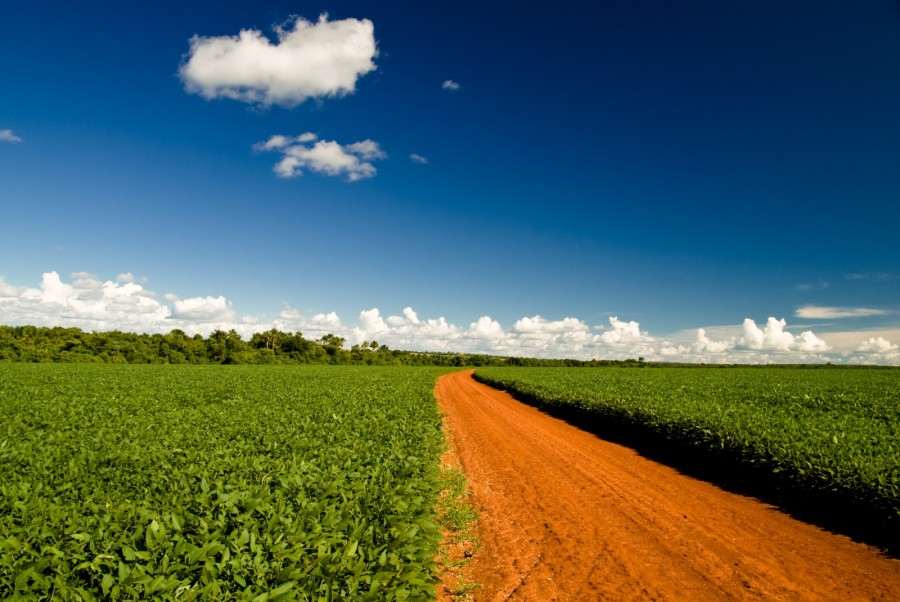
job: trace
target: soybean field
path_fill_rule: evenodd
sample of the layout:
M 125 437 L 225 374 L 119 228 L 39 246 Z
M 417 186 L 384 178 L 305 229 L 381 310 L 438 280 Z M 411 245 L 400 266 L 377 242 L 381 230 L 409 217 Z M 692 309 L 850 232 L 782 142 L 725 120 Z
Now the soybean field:
M 757 472 L 810 491 L 826 492 L 861 503 L 892 523 L 894 531 L 900 519 L 900 370 L 863 368 L 811 369 L 776 367 L 663 367 L 642 369 L 602 368 L 484 368 L 477 370 L 476 379 L 551 411 L 606 425 L 608 430 L 639 430 L 673 445 L 687 446 L 716 458 L 725 458 L 735 465 L 751 466 Z
M 440 418 L 433 394 L 435 378 L 447 369 L 304 366 L 126 366 L 37 364 L 0 364 L 0 598 L 53 599 L 271 600 L 420 599 L 434 596 L 434 560 L 440 536 L 433 515 L 438 488 L 438 460 L 443 443 Z

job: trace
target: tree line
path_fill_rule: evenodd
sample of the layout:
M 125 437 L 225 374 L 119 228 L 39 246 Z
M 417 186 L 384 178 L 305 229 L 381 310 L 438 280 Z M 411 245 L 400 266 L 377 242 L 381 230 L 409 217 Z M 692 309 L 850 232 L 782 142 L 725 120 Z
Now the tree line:
M 384 365 L 483 366 L 586 366 L 642 364 L 644 360 L 596 360 L 544 359 L 496 356 L 484 354 L 404 351 L 391 349 L 375 341 L 367 341 L 347 347 L 345 339 L 332 333 L 315 340 L 304 338 L 301 333 L 283 332 L 275 329 L 253 334 L 247 342 L 234 330 L 215 330 L 207 337 L 197 334 L 190 336 L 178 328 L 166 334 L 131 333 L 119 331 L 87 332 L 77 328 L 0 325 L 0 361 L 16 362 L 107 363 L 141 364 L 150 363 L 187 364 L 359 364 Z

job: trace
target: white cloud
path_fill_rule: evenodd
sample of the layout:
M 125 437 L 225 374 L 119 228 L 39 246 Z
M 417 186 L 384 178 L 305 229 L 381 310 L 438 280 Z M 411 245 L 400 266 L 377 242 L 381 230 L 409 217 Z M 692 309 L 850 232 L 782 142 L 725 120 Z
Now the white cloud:
M 773 317 L 769 317 L 764 328 L 760 329 L 752 319 L 745 319 L 742 326 L 743 335 L 737 344 L 755 350 L 761 350 L 781 352 L 795 351 L 810 352 L 824 352 L 830 349 L 827 343 L 810 331 L 806 331 L 797 336 L 785 331 L 786 323 L 784 319 L 777 319 Z
M 200 322 L 229 322 L 234 320 L 234 313 L 230 304 L 224 296 L 213 297 L 208 296 L 176 300 L 173 304 L 172 317 L 176 319 Z
M 418 164 L 428 164 L 429 162 L 427 158 L 423 156 L 416 153 L 413 153 L 409 155 L 411 161 Z
M 614 344 L 631 343 L 640 341 L 647 336 L 647 333 L 641 333 L 638 322 L 632 321 L 627 322 L 620 321 L 617 317 L 611 316 L 609 319 L 611 329 L 603 333 L 600 337 L 603 342 L 610 344 Z
M 315 134 L 308 132 L 295 137 L 275 135 L 264 142 L 257 143 L 252 147 L 257 151 L 276 151 L 282 153 L 284 157 L 272 168 L 278 177 L 290 178 L 302 175 L 304 169 L 330 176 L 345 176 L 348 181 L 354 181 L 375 176 L 376 170 L 371 161 L 384 159 L 387 155 L 383 152 L 378 143 L 368 139 L 343 146 L 335 141 L 318 140 Z
M 500 342 L 507 338 L 507 335 L 500 324 L 492 319 L 488 316 L 482 316 L 475 322 L 470 324 L 467 334 L 468 337 L 482 340 Z
M 6 142 L 17 143 L 22 142 L 22 138 L 17 135 L 10 129 L 2 129 L 0 132 L 0 141 Z
M 351 154 L 356 156 L 363 160 L 377 160 L 384 159 L 386 155 L 377 143 L 369 139 L 363 141 L 350 144 L 345 146 L 344 149 Z
M 788 350 L 794 338 L 788 333 L 784 333 L 783 329 L 786 324 L 783 319 L 779 321 L 770 316 L 765 330 L 760 329 L 752 319 L 748 318 L 743 321 L 743 335 L 741 339 L 741 344 L 752 349 L 771 349 Z
M 658 348 L 658 352 L 662 357 L 664 361 L 680 361 L 682 356 L 689 353 L 692 350 L 688 347 L 683 345 L 671 345 L 663 344 Z
M 808 305 L 796 309 L 796 316 L 801 318 L 812 319 L 833 319 L 859 317 L 866 317 L 884 315 L 888 312 L 884 310 L 860 307 L 827 307 Z
M 796 336 L 792 349 L 797 351 L 810 352 L 825 352 L 830 350 L 830 348 L 826 342 L 818 337 L 811 331 L 803 331 L 797 338 Z
M 278 42 L 273 43 L 258 30 L 244 29 L 236 36 L 203 37 L 195 35 L 190 42 L 190 49 L 179 71 L 186 90 L 208 99 L 225 98 L 266 106 L 275 105 L 294 107 L 311 98 L 338 97 L 355 92 L 358 78 L 376 69 L 373 59 L 378 55 L 372 21 L 365 19 L 347 19 L 330 22 L 324 13 L 316 24 L 299 17 L 284 27 L 274 27 Z
M 696 340 L 693 347 L 696 352 L 721 353 L 732 349 L 734 345 L 733 341 L 716 341 L 709 338 L 706 333 L 706 329 L 698 328 L 696 336 Z
M 894 344 L 882 337 L 870 337 L 870 338 L 862 342 L 857 349 L 858 352 L 869 353 L 885 353 L 900 351 L 900 345 Z
M 583 333 L 588 332 L 589 327 L 578 319 L 566 317 L 562 320 L 554 321 L 547 320 L 539 315 L 530 318 L 526 317 L 521 319 L 514 323 L 512 330 L 517 333 L 527 335 L 535 335 L 542 336 L 576 332 Z
M 318 136 L 310 131 L 297 136 L 292 137 L 281 135 L 272 135 L 268 141 L 256 143 L 252 148 L 257 151 L 263 151 L 280 150 L 296 144 L 301 144 L 317 140 Z
M 654 339 L 641 331 L 637 322 L 622 322 L 616 316 L 609 319 L 611 329 L 601 334 L 591 333 L 591 328 L 581 320 L 570 317 L 559 320 L 548 320 L 540 316 L 522 318 L 515 322 L 511 329 L 493 345 L 492 352 L 520 356 L 551 357 L 570 357 L 584 359 L 600 359 L 614 357 L 633 357 L 650 355 L 653 351 L 652 346 Z M 471 325 L 483 335 L 491 325 L 489 321 Z
M 443 82 L 441 87 L 445 90 L 449 90 L 454 91 L 458 90 L 462 87 L 457 82 L 448 79 Z
M 388 326 L 385 322 L 377 308 L 361 311 L 359 315 L 360 328 L 355 330 L 357 339 L 367 339 L 384 333 L 390 330 Z
M 127 283 L 134 282 L 135 278 L 131 272 L 127 272 L 125 273 L 121 273 L 115 277 L 116 282 Z
M 351 343 L 360 343 L 367 340 L 375 340 L 393 347 L 415 350 L 448 350 L 458 338 L 459 329 L 449 323 L 442 317 L 436 319 L 420 320 L 413 309 L 408 307 L 403 310 L 403 316 L 389 316 L 384 320 L 377 308 L 362 311 L 359 316 L 359 327 L 353 328 L 347 336 Z
M 261 331 L 270 328 L 275 328 L 279 330 L 293 332 L 301 332 L 305 337 L 315 340 L 328 333 L 342 333 L 345 329 L 336 313 L 334 312 L 316 314 L 311 317 L 307 317 L 286 303 L 277 319 L 270 323 L 260 320 L 254 331 Z
M 107 330 L 112 329 L 146 331 L 156 331 L 155 327 L 169 318 L 172 310 L 154 299 L 151 293 L 138 284 L 108 281 L 102 282 L 91 274 L 83 273 L 72 274 L 72 283 L 65 283 L 55 271 L 43 274 L 39 288 L 9 286 L 0 277 L 0 323 L 11 324 L 31 324 L 41 326 L 74 326 L 89 330 Z
M 338 331 L 342 329 L 342 325 L 338 316 L 335 312 L 326 313 L 320 313 L 313 316 L 311 320 L 311 325 L 321 329 L 332 329 Z
M 4 277 L 0 275 L 0 298 L 5 297 L 17 297 L 22 289 L 20 289 L 7 283 L 6 282 Z
M 85 272 L 77 272 L 70 275 L 73 280 L 72 284 L 73 288 L 94 290 L 98 289 L 102 284 L 95 275 Z
M 410 307 L 406 307 L 403 311 L 404 317 L 394 316 L 389 316 L 387 319 L 387 323 L 393 327 L 397 327 L 412 324 L 419 324 L 420 321 L 415 311 Z
M 853 354 L 848 354 L 848 360 L 852 363 L 900 365 L 900 345 L 892 343 L 888 340 L 880 336 L 878 337 L 871 337 L 861 342 Z
M 458 327 L 449 323 L 444 317 L 422 320 L 410 306 L 403 310 L 403 316 L 389 316 L 384 320 L 377 308 L 361 312 L 359 319 L 360 326 L 352 330 L 348 337 L 351 342 L 359 343 L 366 340 L 375 339 L 392 347 L 414 350 L 428 350 L 435 351 L 458 350 L 461 331 Z
M 272 135 L 267 142 L 261 142 L 257 143 L 253 146 L 254 150 L 261 151 L 266 151 L 282 149 L 295 142 L 299 141 L 299 137 L 289 137 L 281 135 Z M 303 138 L 308 134 L 302 134 Z

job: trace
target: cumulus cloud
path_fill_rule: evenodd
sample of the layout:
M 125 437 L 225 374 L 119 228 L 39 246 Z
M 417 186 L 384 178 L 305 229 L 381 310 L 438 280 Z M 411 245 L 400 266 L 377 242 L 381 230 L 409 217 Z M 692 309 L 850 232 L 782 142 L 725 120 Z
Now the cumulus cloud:
M 377 143 L 369 139 L 347 145 L 346 144 L 345 150 L 351 154 L 356 156 L 365 161 L 384 159 L 386 155 Z
M 30 324 L 42 326 L 75 326 L 89 330 L 119 329 L 123 330 L 154 331 L 156 325 L 169 318 L 172 310 L 156 301 L 151 293 L 138 284 L 103 281 L 88 273 L 72 273 L 71 282 L 64 282 L 56 271 L 43 273 L 39 287 L 12 287 L 0 277 L 0 322 L 7 324 Z
M 796 316 L 801 318 L 812 319 L 832 319 L 875 316 L 886 315 L 886 311 L 878 309 L 859 307 L 827 307 L 808 305 L 796 309 Z
M 458 90 L 462 87 L 457 82 L 448 79 L 443 82 L 441 87 L 445 90 L 449 90 L 454 91 Z
M 713 340 L 708 337 L 705 329 L 699 328 L 696 335 L 696 339 L 693 345 L 694 352 L 703 352 L 715 354 L 727 351 L 734 347 L 734 341 L 717 341 Z
M 224 296 L 213 297 L 207 296 L 176 300 L 173 304 L 172 318 L 198 322 L 229 322 L 234 320 L 234 313 L 230 304 Z
M 830 350 L 830 346 L 823 340 L 818 337 L 811 331 L 803 331 L 800 335 L 795 338 L 792 348 L 794 350 L 806 352 L 825 352 Z
M 389 316 L 387 319 L 387 323 L 394 327 L 416 324 L 420 323 L 417 313 L 410 307 L 406 307 L 403 311 L 403 316 Z
M 613 344 L 631 343 L 640 341 L 648 335 L 640 331 L 639 323 L 634 321 L 624 322 L 619 320 L 618 317 L 611 316 L 609 319 L 610 325 L 610 329 L 599 336 L 604 343 Z
M 307 316 L 286 303 L 275 320 L 270 323 L 260 319 L 254 331 L 261 331 L 270 328 L 275 328 L 282 331 L 301 332 L 305 337 L 315 340 L 328 333 L 341 334 L 346 330 L 336 312 L 314 314 L 313 316 Z
M 742 336 L 739 340 L 739 344 L 750 349 L 783 352 L 793 351 L 810 352 L 822 352 L 830 350 L 828 344 L 810 331 L 804 331 L 799 336 L 795 336 L 789 332 L 785 331 L 786 323 L 784 319 L 777 319 L 773 317 L 769 317 L 764 328 L 759 328 L 753 319 L 748 318 L 744 320 L 742 327 Z
M 95 290 L 100 288 L 101 282 L 96 275 L 85 272 L 77 272 L 71 274 L 73 288 Z
M 20 289 L 7 283 L 6 282 L 4 277 L 0 275 L 0 297 L 10 297 L 8 298 L 17 297 L 20 293 Z
M 412 162 L 419 164 L 428 164 L 429 162 L 427 158 L 416 153 L 412 153 L 409 157 Z
M 324 328 L 341 329 L 341 325 L 340 320 L 336 312 L 330 312 L 328 313 L 323 313 L 315 314 L 311 319 L 311 325 L 320 328 Z
M 517 333 L 528 335 L 552 335 L 576 332 L 585 333 L 589 330 L 588 326 L 581 321 L 574 318 L 567 317 L 562 320 L 554 321 L 548 320 L 539 315 L 532 317 L 526 317 L 521 319 L 514 323 L 512 330 Z
M 295 137 L 274 135 L 266 141 L 257 143 L 252 147 L 257 151 L 279 151 L 284 157 L 274 165 L 273 170 L 278 177 L 290 178 L 302 175 L 304 169 L 329 176 L 345 176 L 349 182 L 372 177 L 378 172 L 371 161 L 384 159 L 387 155 L 383 152 L 378 143 L 369 139 L 345 145 L 333 141 L 319 140 L 316 134 L 308 132 Z
M 17 135 L 10 129 L 2 129 L 0 132 L 0 141 L 6 142 L 17 143 L 22 142 L 22 138 Z
M 850 363 L 865 364 L 877 364 L 900 365 L 900 345 L 893 343 L 881 336 L 870 337 L 860 343 L 853 353 L 847 354 L 847 358 Z
M 195 35 L 190 41 L 190 49 L 178 71 L 187 92 L 199 94 L 207 99 L 226 98 L 264 106 L 278 105 L 290 108 L 298 105 L 310 98 L 338 97 L 355 92 L 357 79 L 377 68 L 373 61 L 378 55 L 372 22 L 367 19 L 349 19 L 330 21 L 323 13 L 316 24 L 297 16 L 294 21 L 274 28 L 277 39 L 275 44 L 258 30 L 245 29 L 235 36 L 204 37 Z
M 444 317 L 422 320 L 411 307 L 405 307 L 402 316 L 391 315 L 383 319 L 378 308 L 362 311 L 359 316 L 359 326 L 350 330 L 349 341 L 358 343 L 372 339 L 391 346 L 413 350 L 421 350 L 442 351 L 452 349 L 459 349 L 455 346 L 459 340 L 461 332 L 459 328 L 449 323 Z
M 366 338 L 379 335 L 389 331 L 389 327 L 381 316 L 377 307 L 369 310 L 364 310 L 360 312 L 359 317 L 360 326 L 357 330 L 359 334 L 357 338 L 361 337 Z
M 861 343 L 857 349 L 858 352 L 869 353 L 882 353 L 895 352 L 900 350 L 900 345 L 894 344 L 880 336 L 878 337 L 871 337 Z
M 301 144 L 317 140 L 317 135 L 311 132 L 307 132 L 298 136 L 294 137 L 279 135 L 274 135 L 264 142 L 257 143 L 253 148 L 258 151 L 263 151 L 280 150 L 296 144 Z
M 470 324 L 467 336 L 470 338 L 499 342 L 507 338 L 507 334 L 499 323 L 488 316 L 482 316 L 477 321 Z
M 621 321 L 616 317 L 609 317 L 610 329 L 598 335 L 585 323 L 577 318 L 567 317 L 561 320 L 548 320 L 540 316 L 522 318 L 515 322 L 505 337 L 497 342 L 497 352 L 520 356 L 557 357 L 558 350 L 564 350 L 568 357 L 584 359 L 603 359 L 613 357 L 627 357 L 648 355 L 651 351 L 652 338 L 640 330 L 638 323 Z M 489 323 L 477 324 L 472 327 L 478 326 L 483 333 Z

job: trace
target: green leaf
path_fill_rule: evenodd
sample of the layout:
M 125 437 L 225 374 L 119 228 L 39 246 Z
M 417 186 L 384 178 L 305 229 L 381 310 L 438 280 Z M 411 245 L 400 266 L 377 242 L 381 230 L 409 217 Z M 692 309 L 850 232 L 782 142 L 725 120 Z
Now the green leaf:
M 114 583 L 114 579 L 113 579 L 112 575 L 107 573 L 108 574 L 104 574 L 101 582 L 101 586 L 104 596 L 108 594 Z

